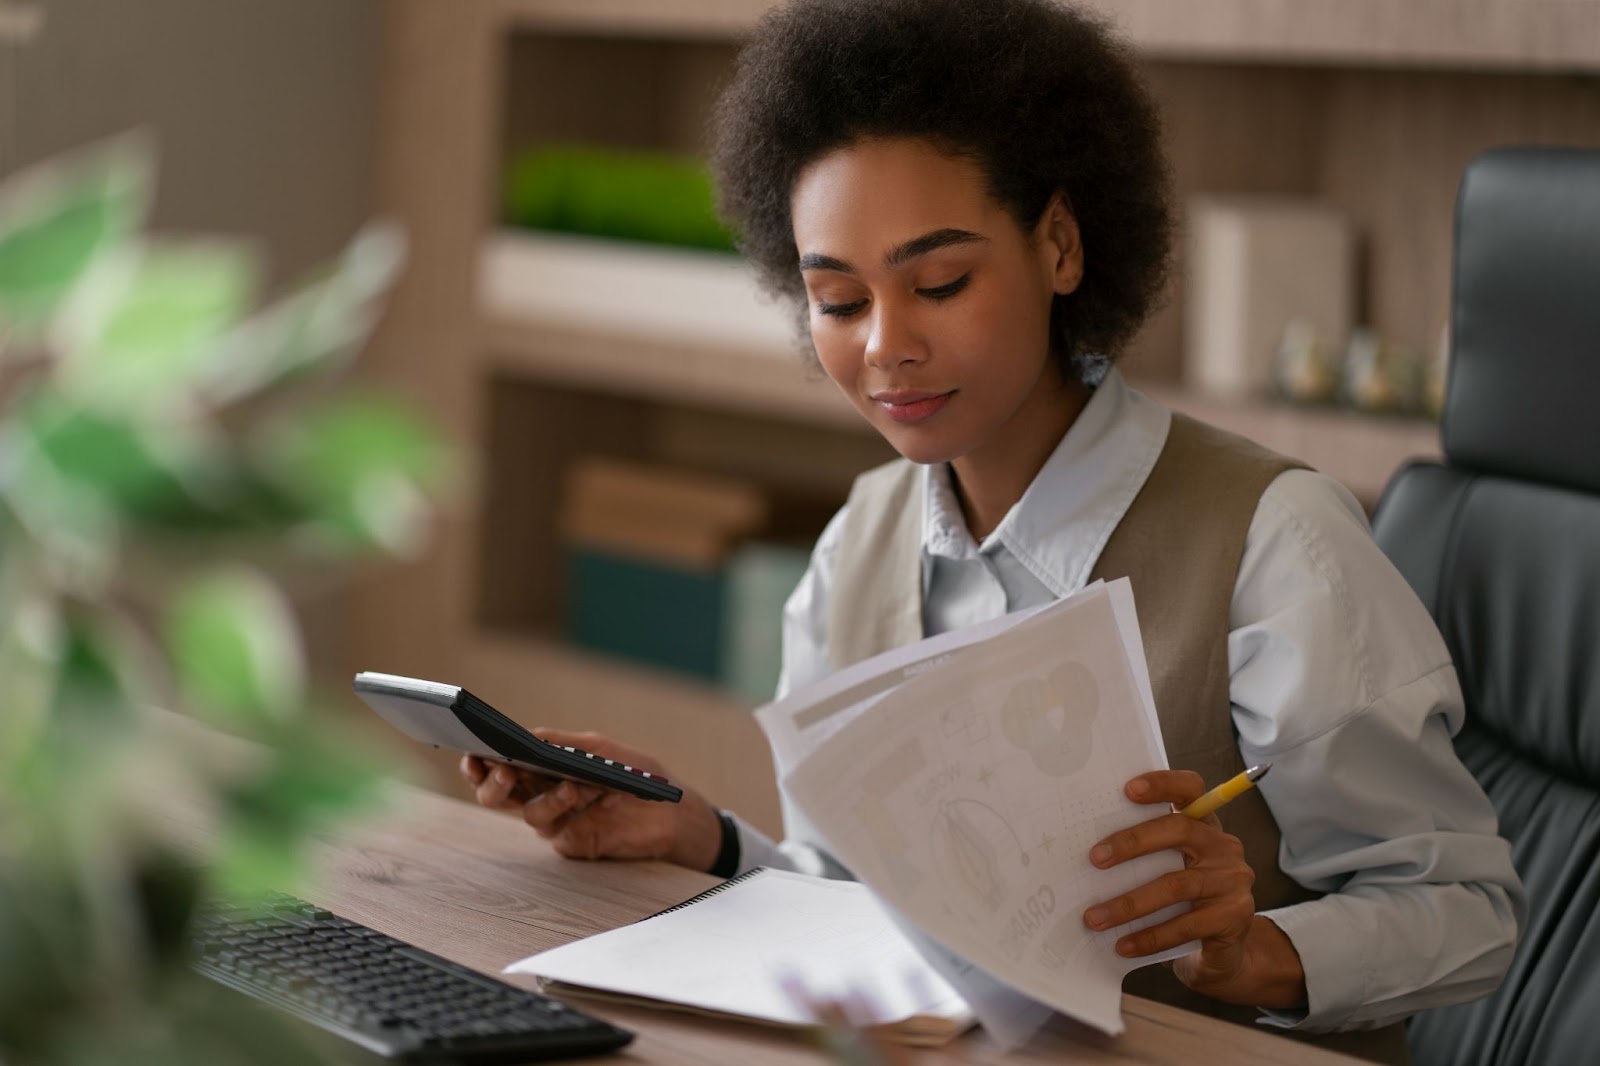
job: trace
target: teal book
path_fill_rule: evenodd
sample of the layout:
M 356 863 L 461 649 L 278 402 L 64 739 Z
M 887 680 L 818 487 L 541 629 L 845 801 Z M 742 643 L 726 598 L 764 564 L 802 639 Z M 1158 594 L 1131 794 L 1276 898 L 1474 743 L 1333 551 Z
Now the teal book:
M 568 549 L 568 639 L 581 647 L 713 681 L 718 677 L 723 616 L 723 578 L 717 571 L 699 571 L 575 546 Z

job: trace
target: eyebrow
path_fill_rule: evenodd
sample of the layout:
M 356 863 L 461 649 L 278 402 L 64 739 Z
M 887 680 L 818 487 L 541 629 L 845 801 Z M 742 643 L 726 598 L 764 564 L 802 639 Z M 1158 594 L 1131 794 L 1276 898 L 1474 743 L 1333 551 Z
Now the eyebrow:
M 953 228 L 943 228 L 909 240 L 890 250 L 884 258 L 884 264 L 887 269 L 896 268 L 913 259 L 945 247 L 988 241 L 987 237 L 971 231 Z M 818 253 L 808 253 L 801 256 L 798 264 L 801 271 L 817 269 L 855 274 L 855 268 L 843 260 Z

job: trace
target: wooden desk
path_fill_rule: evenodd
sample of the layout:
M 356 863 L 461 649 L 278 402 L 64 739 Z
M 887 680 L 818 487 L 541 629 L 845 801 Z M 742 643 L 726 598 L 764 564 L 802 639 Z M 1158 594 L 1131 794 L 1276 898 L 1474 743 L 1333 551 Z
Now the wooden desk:
M 520 957 L 644 917 L 707 888 L 716 878 L 661 863 L 574 862 L 556 857 L 515 817 L 403 786 L 393 807 L 382 816 L 326 835 L 313 848 L 316 878 L 301 894 L 336 912 L 492 975 Z M 1312 1066 L 1358 1061 L 1278 1037 L 1129 996 L 1125 1006 L 1127 1032 L 1115 1039 L 1061 1019 L 1022 1051 L 1006 1057 L 976 1030 L 945 1048 L 914 1052 L 916 1063 L 990 1063 L 1183 1064 L 1210 1063 Z M 635 1042 L 611 1060 L 656 1064 L 815 1064 L 830 1061 L 796 1032 L 659 1010 L 575 999 L 573 1004 L 636 1032 Z M 508 978 L 532 988 L 531 977 Z

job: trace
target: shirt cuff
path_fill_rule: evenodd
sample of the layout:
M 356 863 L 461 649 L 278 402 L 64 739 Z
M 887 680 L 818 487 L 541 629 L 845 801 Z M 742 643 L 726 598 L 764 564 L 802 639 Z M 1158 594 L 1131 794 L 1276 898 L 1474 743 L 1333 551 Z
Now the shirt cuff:
M 739 858 L 734 877 L 758 866 L 766 866 L 792 870 L 793 864 L 772 840 L 759 830 L 745 822 L 738 814 L 724 811 L 725 816 L 732 819 L 738 836 Z
M 1260 1024 L 1282 1029 L 1330 1032 L 1363 1026 L 1350 1024 L 1354 1013 L 1365 1003 L 1371 983 L 1369 966 L 1371 946 L 1364 938 L 1350 936 L 1346 924 L 1319 899 L 1260 913 L 1279 927 L 1296 949 L 1306 978 L 1307 1008 L 1296 1010 L 1262 1009 Z

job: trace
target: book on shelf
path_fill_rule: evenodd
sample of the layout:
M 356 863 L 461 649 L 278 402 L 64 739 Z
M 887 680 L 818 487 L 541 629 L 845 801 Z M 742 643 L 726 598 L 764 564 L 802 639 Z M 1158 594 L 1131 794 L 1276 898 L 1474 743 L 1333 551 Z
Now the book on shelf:
M 602 457 L 586 457 L 573 463 L 567 474 L 559 525 L 563 537 L 568 543 L 615 554 L 699 570 L 712 570 L 721 565 L 735 542 L 756 532 L 768 522 L 769 504 L 761 489 L 736 479 L 661 468 Z
M 718 678 L 723 627 L 724 564 L 738 541 L 766 525 L 769 505 L 760 488 L 736 479 L 593 456 L 576 460 L 568 470 L 558 524 L 564 544 L 568 635 L 579 646 L 711 680 Z

